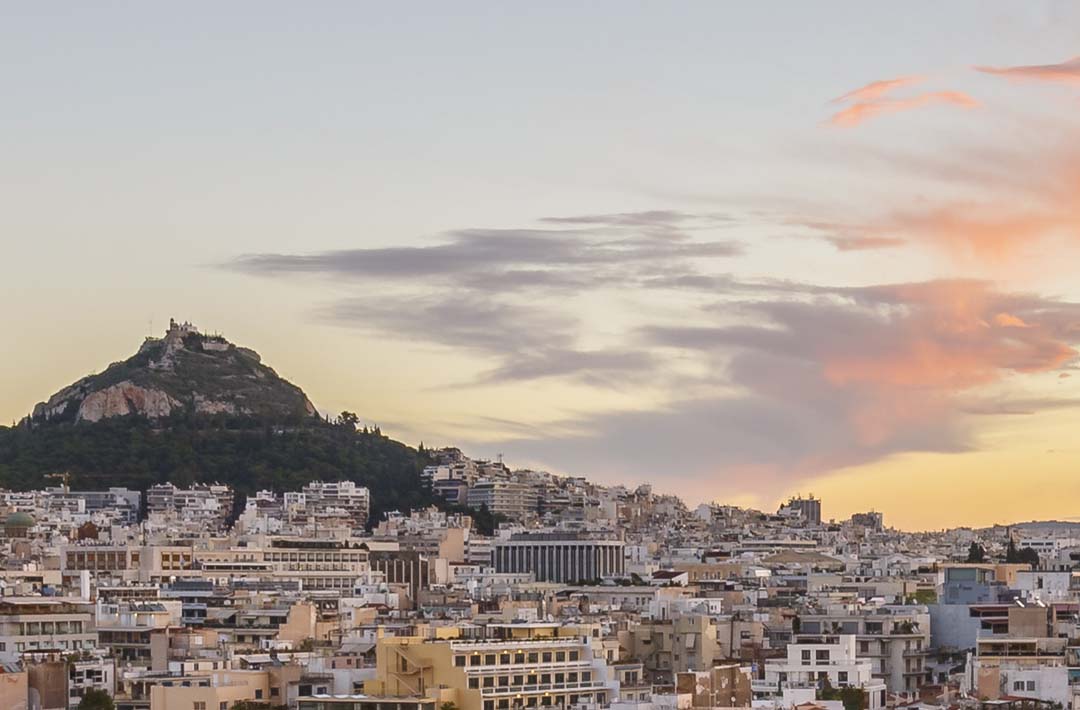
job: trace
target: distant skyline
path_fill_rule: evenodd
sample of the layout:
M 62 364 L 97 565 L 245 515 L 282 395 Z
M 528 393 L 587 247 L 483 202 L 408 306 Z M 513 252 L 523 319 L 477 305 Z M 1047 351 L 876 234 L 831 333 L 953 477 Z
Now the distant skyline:
M 900 5 L 759 3 L 425 4 L 404 7 L 362 3 L 96 4 L 92 7 L 4 4 L 0 35 L 0 183 L 0 297 L 0 418 L 14 422 L 62 386 L 128 355 L 175 316 L 252 348 L 329 414 L 347 409 L 411 445 L 458 445 L 471 455 L 628 485 L 646 482 L 695 504 L 707 500 L 771 509 L 794 493 L 820 496 L 828 519 L 874 508 L 892 525 L 918 529 L 1077 517 L 1080 493 L 1080 7 L 1068 2 L 969 2 Z

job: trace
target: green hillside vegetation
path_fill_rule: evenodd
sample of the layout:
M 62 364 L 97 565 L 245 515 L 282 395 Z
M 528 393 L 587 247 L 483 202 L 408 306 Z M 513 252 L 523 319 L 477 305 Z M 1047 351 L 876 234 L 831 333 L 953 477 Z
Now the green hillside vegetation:
M 372 489 L 373 520 L 389 509 L 407 510 L 433 503 L 430 493 L 421 485 L 420 472 L 429 462 L 427 455 L 383 435 L 379 430 L 357 430 L 352 421 L 333 423 L 306 417 L 303 424 L 287 427 L 250 417 L 211 417 L 177 416 L 153 422 L 143 417 L 129 416 L 76 425 L 50 424 L 32 426 L 0 427 L 0 486 L 22 491 L 57 484 L 46 477 L 47 473 L 70 472 L 72 489 L 104 489 L 114 485 L 143 490 L 156 483 L 170 482 L 183 487 L 198 482 L 225 482 L 246 495 L 261 489 L 296 490 L 309 481 L 353 480 Z

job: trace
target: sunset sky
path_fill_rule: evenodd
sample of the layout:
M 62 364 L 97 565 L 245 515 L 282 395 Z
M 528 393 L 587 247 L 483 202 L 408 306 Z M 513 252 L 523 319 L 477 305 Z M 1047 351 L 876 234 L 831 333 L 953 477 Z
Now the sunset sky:
M 253 348 L 327 413 L 348 409 L 411 445 L 458 445 L 471 455 L 627 484 L 648 482 L 693 504 L 710 500 L 769 509 L 794 492 L 822 496 L 826 518 L 879 509 L 889 524 L 916 530 L 1080 515 L 1080 4 L 985 1 L 945 3 L 288 3 L 4 3 L 0 25 L 0 298 L 0 419 L 15 422 L 59 387 L 127 356 L 174 316 Z

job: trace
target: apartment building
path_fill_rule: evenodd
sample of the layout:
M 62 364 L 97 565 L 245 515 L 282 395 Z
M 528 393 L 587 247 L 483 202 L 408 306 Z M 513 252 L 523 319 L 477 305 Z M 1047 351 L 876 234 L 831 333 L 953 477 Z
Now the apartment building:
M 784 697 L 787 691 L 819 688 L 827 682 L 834 688 L 859 688 L 866 693 L 866 709 L 877 710 L 885 706 L 887 690 L 884 683 L 873 677 L 872 663 L 868 660 L 860 659 L 857 654 L 857 636 L 850 634 L 837 635 L 798 635 L 795 641 L 787 645 L 786 658 L 765 661 L 765 679 L 754 684 L 755 696 L 766 698 L 771 697 Z
M 674 685 L 677 674 L 707 670 L 722 658 L 721 645 L 717 636 L 717 627 L 715 619 L 704 615 L 685 615 L 673 619 L 644 621 L 619 633 L 619 642 L 626 656 L 641 660 L 646 680 L 655 685 Z
M 356 485 L 354 481 L 342 481 L 328 482 L 314 481 L 303 486 L 300 499 L 286 496 L 286 508 L 290 507 L 299 501 L 309 511 L 323 511 L 327 512 L 342 511 L 354 529 L 364 529 L 367 525 L 370 512 L 370 492 L 368 488 Z
M 231 515 L 235 496 L 233 489 L 227 485 L 215 484 L 198 484 L 186 489 L 179 488 L 170 483 L 153 485 L 146 491 L 147 513 L 168 516 L 175 516 L 193 522 L 205 524 L 208 529 L 216 530 L 222 528 Z
M 470 507 L 477 508 L 485 507 L 492 512 L 503 515 L 512 520 L 521 520 L 536 514 L 538 507 L 538 497 L 535 487 L 519 481 L 486 479 L 477 482 L 468 489 L 467 503 Z
M 100 646 L 122 663 L 148 668 L 152 667 L 154 637 L 159 636 L 164 639 L 164 630 L 181 622 L 181 601 L 156 601 L 151 602 L 136 602 L 98 603 L 96 610 L 96 626 Z
M 379 639 L 376 651 L 376 680 L 366 683 L 365 692 L 376 696 L 425 697 L 452 702 L 461 710 L 509 710 L 513 708 L 566 707 L 591 704 L 606 705 L 619 696 L 619 683 L 614 671 L 603 658 L 595 656 L 588 629 L 549 623 L 489 624 L 465 638 L 458 629 L 445 629 L 450 638 L 386 637 Z
M 0 600 L 0 663 L 10 663 L 57 654 L 91 651 L 97 647 L 97 635 L 94 630 L 94 619 L 91 606 L 87 603 L 62 598 L 38 597 L 5 597 Z
M 856 636 L 858 657 L 871 662 L 873 676 L 883 681 L 891 693 L 912 692 L 932 680 L 927 662 L 930 646 L 930 615 L 924 607 L 879 607 L 871 613 L 806 614 L 800 616 L 800 634 L 852 634 Z

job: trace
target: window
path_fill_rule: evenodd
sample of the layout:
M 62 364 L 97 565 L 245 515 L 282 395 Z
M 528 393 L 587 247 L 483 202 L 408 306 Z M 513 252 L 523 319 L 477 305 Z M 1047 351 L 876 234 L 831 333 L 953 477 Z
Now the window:
M 539 658 L 538 653 L 534 652 L 530 652 L 528 655 L 528 662 L 532 664 L 537 663 Z
M 466 664 L 466 656 L 455 656 L 454 661 L 454 665 L 457 667 L 464 667 Z
M 514 663 L 519 664 L 524 664 L 526 656 L 524 652 L 517 652 L 514 656 Z
M 848 683 L 848 671 L 838 671 L 838 683 Z
M 470 657 L 469 660 L 469 666 L 475 666 L 480 665 L 480 657 L 478 654 Z
M 1013 690 L 1016 691 L 1023 691 L 1024 689 L 1024 682 L 1022 681 L 1015 681 L 1013 685 Z
M 802 665 L 810 665 L 811 659 L 811 650 L 803 650 L 801 653 Z
M 486 654 L 484 657 L 484 665 L 495 665 L 496 661 L 496 654 Z
M 194 701 L 193 704 L 193 710 L 206 710 L 206 703 L 202 701 Z
M 493 688 L 495 680 L 493 676 L 487 676 L 483 678 L 482 684 L 484 688 Z
M 1026 684 L 1026 690 L 1031 692 L 1035 691 L 1035 681 L 1033 680 L 1028 680 Z
M 542 684 L 546 685 L 551 683 L 551 673 L 546 673 L 541 675 L 541 679 L 540 679 Z
M 571 662 L 575 662 L 579 660 L 579 652 L 575 650 L 569 651 L 569 659 Z
M 479 677 L 473 676 L 468 678 L 468 687 L 471 689 L 478 689 L 480 681 Z
M 223 701 L 219 703 L 219 710 L 228 710 L 228 705 L 227 701 Z
M 818 662 L 828 662 L 830 659 L 830 651 L 826 650 L 817 650 L 815 655 Z
M 559 662 L 565 662 L 566 660 L 566 653 L 561 651 L 556 653 L 556 661 Z
M 259 700 L 263 699 L 263 690 L 261 689 L 256 689 L 255 692 L 255 697 L 258 701 Z
M 544 663 L 548 663 L 552 662 L 552 653 L 550 652 L 544 652 L 542 655 L 542 660 Z
M 507 653 L 502 653 L 499 658 L 499 664 L 511 664 L 511 654 Z

